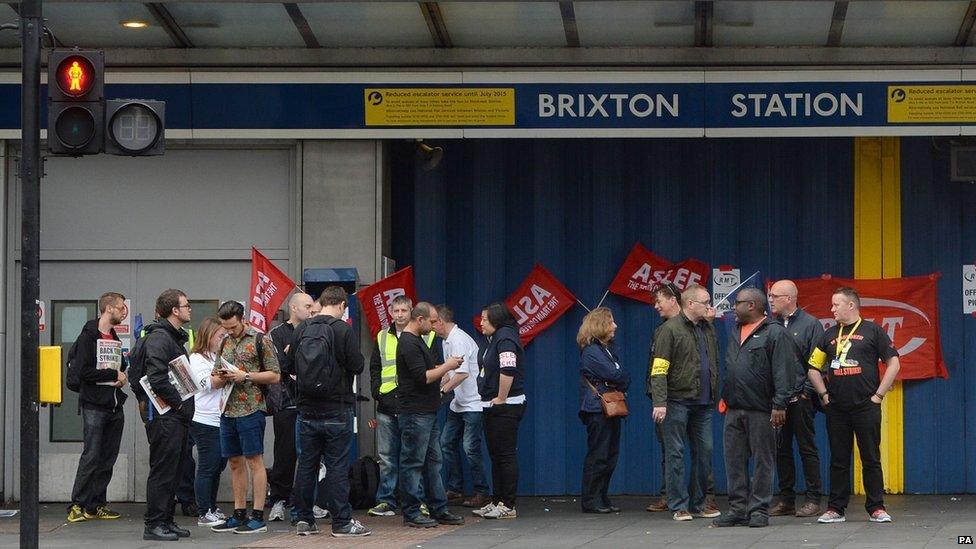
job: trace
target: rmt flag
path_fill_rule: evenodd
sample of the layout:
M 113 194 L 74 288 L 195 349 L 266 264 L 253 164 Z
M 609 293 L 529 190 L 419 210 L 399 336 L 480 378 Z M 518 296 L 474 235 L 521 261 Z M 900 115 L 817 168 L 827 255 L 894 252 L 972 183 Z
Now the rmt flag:
M 268 332 L 268 324 L 296 284 L 291 279 L 255 248 L 252 246 L 252 254 L 251 293 L 249 301 L 250 308 L 248 319 L 249 325 L 257 331 L 264 333 Z
M 412 267 L 408 266 L 373 284 L 359 290 L 356 294 L 363 307 L 364 314 L 368 322 L 371 335 L 375 336 L 380 330 L 388 329 L 392 324 L 391 309 L 393 299 L 404 294 L 416 304 L 416 297 Z
M 694 283 L 707 286 L 711 267 L 702 261 L 690 258 L 676 264 L 658 256 L 637 242 L 632 249 L 611 284 L 609 289 L 612 293 L 650 304 L 654 303 L 653 290 L 658 286 L 671 281 L 682 291 L 688 286 Z

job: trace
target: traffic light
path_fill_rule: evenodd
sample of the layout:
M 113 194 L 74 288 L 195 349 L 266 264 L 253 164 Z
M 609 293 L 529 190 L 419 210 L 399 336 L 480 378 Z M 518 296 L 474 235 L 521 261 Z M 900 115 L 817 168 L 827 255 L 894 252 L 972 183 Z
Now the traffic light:
M 104 89 L 104 55 L 102 51 L 57 49 L 52 51 L 48 63 L 48 148 L 50 153 L 77 156 L 100 153 L 103 149 Z
M 105 137 L 104 152 L 108 154 L 127 156 L 145 156 L 160 155 L 164 154 L 165 103 L 161 101 L 134 99 L 107 100 L 105 104 Z

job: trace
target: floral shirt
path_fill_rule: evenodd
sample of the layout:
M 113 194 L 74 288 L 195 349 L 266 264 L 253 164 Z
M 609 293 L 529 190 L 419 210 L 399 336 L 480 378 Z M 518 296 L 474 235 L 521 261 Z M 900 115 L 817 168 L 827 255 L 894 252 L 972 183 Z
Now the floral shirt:
M 222 357 L 225 361 L 246 372 L 257 373 L 262 371 L 256 348 L 256 333 L 251 329 L 247 329 L 239 340 L 235 340 L 232 336 L 228 336 L 223 345 Z M 235 384 L 233 389 L 229 396 L 224 412 L 225 416 L 234 418 L 247 416 L 257 412 L 265 412 L 267 408 L 260 387 L 252 382 L 240 382 Z M 262 340 L 264 371 L 272 371 L 280 374 L 280 368 L 274 349 L 272 341 L 266 335 Z

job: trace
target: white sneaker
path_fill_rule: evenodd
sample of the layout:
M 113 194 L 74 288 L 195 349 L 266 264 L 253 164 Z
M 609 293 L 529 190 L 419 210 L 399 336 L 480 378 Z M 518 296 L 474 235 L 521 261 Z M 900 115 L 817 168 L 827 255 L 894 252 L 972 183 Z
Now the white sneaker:
M 331 535 L 334 537 L 361 537 L 368 536 L 372 533 L 370 529 L 357 520 L 353 519 L 346 527 L 338 530 L 333 529 Z
M 489 519 L 513 519 L 517 517 L 516 509 L 512 508 L 509 508 L 502 503 L 499 503 L 490 511 L 484 514 L 482 518 Z
M 882 509 L 877 509 L 869 516 L 869 521 L 879 523 L 888 523 L 892 522 L 892 517 L 887 513 L 885 509 L 881 508 Z
M 224 519 L 219 517 L 212 511 L 208 511 L 203 515 L 198 518 L 197 525 L 203 527 L 211 527 L 221 523 Z
M 472 510 L 472 514 L 477 516 L 484 517 L 488 513 L 492 511 L 496 507 L 494 503 L 489 502 L 489 503 L 479 509 Z
M 228 518 L 225 513 L 221 510 L 219 508 L 215 507 L 211 512 L 215 515 L 214 516 L 221 520 L 225 520 Z
M 840 523 L 846 521 L 846 517 L 833 509 L 829 509 L 818 518 L 818 523 Z
M 268 515 L 268 521 L 283 521 L 285 517 L 285 512 L 284 501 L 282 500 L 276 502 L 271 509 Z
M 313 505 L 313 515 L 315 519 L 324 519 L 330 517 L 329 510 L 323 509 L 316 505 Z

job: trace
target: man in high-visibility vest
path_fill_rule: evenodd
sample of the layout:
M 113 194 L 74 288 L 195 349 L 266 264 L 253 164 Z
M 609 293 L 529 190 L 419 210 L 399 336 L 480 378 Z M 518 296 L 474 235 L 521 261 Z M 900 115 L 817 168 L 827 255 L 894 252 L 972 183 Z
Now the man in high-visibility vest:
M 380 481 L 376 497 L 377 505 L 367 512 L 372 516 L 395 516 L 398 508 L 397 493 L 399 475 L 400 433 L 398 422 L 396 363 L 396 354 L 398 338 L 409 322 L 412 303 L 407 296 L 398 296 L 392 302 L 390 309 L 393 325 L 388 329 L 377 333 L 370 361 L 371 394 L 377 405 L 375 425 L 377 432 L 377 453 L 379 457 Z M 427 346 L 432 346 L 435 334 L 431 332 L 423 338 Z

